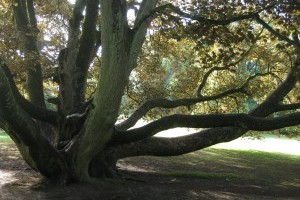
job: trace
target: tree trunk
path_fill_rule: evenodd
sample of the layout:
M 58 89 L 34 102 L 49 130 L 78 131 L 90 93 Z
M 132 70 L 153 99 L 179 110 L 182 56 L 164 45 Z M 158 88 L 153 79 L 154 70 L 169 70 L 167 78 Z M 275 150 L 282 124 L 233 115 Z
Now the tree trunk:
M 91 110 L 89 115 L 79 136 L 78 142 L 75 143 L 74 163 L 76 172 L 80 180 L 89 179 L 89 166 L 92 159 L 104 149 L 105 145 L 109 140 L 113 132 L 113 127 L 117 119 L 121 102 L 125 87 L 127 83 L 130 71 L 128 64 L 130 48 L 130 41 L 131 41 L 129 28 L 125 19 L 126 11 L 124 8 L 123 1 L 101 1 L 101 14 L 102 40 L 102 58 L 100 75 L 98 84 L 93 103 L 95 108 Z
M 101 67 L 98 84 L 93 103 L 95 108 L 91 110 L 89 115 L 79 136 L 78 142 L 75 142 L 74 148 L 78 149 L 74 155 L 74 161 L 76 173 L 80 180 L 90 178 L 89 170 L 96 176 L 107 174 L 112 174 L 113 169 L 109 169 L 114 162 L 112 158 L 107 160 L 107 156 L 103 156 L 103 151 L 114 132 L 114 125 L 119 114 L 119 110 L 125 87 L 128 81 L 131 71 L 136 67 L 137 57 L 144 41 L 147 28 L 150 22 L 149 20 L 144 20 L 135 30 L 129 29 L 127 18 L 127 9 L 126 2 L 121 0 L 100 0 L 101 8 L 101 36 L 102 54 Z M 140 15 L 147 15 L 156 5 L 157 1 L 145 1 L 142 9 Z M 103 167 L 98 168 L 90 165 L 92 160 Z M 94 157 L 101 158 L 98 160 Z

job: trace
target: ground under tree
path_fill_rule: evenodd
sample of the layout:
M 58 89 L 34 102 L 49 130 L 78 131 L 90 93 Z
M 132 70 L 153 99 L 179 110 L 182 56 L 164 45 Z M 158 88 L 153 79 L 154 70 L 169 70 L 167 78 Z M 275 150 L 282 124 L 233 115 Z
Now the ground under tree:
M 65 0 L 60 2 L 65 10 L 56 10 L 51 3 L 45 5 L 44 1 L 16 0 L 2 3 L 1 8 L 10 17 L 4 18 L 3 29 L 8 31 L 10 26 L 15 27 L 15 31 L 1 34 L 2 53 L 0 73 L 0 127 L 5 130 L 14 141 L 27 164 L 51 181 L 62 183 L 77 181 L 89 181 L 96 178 L 113 177 L 117 175 L 115 166 L 118 159 L 142 155 L 173 156 L 195 151 L 218 143 L 236 139 L 250 130 L 264 131 L 300 125 L 300 114 L 297 110 L 300 106 L 297 96 L 300 69 L 299 54 L 300 50 L 299 33 L 299 3 L 295 1 L 234 1 L 225 5 L 221 0 L 210 4 L 206 1 L 150 1 L 100 0 L 77 0 L 73 6 Z M 206 71 L 199 69 L 201 79 L 195 80 L 194 95 L 180 96 L 176 98 L 145 98 L 138 108 L 119 124 L 118 117 L 123 114 L 119 108 L 126 106 L 126 97 L 130 99 L 130 89 L 136 89 L 139 85 L 134 83 L 143 71 L 144 44 L 149 38 L 158 34 L 178 41 L 185 38 L 203 43 L 199 51 L 217 43 L 225 49 L 216 52 L 211 49 L 211 55 L 209 59 L 202 57 L 202 65 L 207 65 Z M 266 70 L 243 76 L 243 82 L 236 87 L 218 88 L 217 93 L 211 94 L 205 90 L 212 74 L 220 71 L 234 74 L 235 70 L 256 45 L 268 41 L 269 36 L 276 45 L 276 52 L 286 55 L 280 65 L 285 65 L 284 70 L 279 72 L 264 62 Z M 268 76 L 274 78 L 278 77 L 284 79 L 280 82 L 273 83 L 273 91 L 261 96 L 259 104 L 249 112 L 221 113 L 196 113 L 196 105 L 229 97 L 235 99 L 253 95 L 249 88 L 255 86 L 256 79 Z M 44 24 L 52 25 L 47 19 L 52 17 L 66 25 L 69 31 L 61 33 L 67 39 L 65 44 L 49 44 L 49 56 L 58 53 L 57 68 L 46 68 L 43 57 L 45 53 L 41 47 L 45 35 L 58 34 L 58 32 L 41 31 Z M 181 114 L 172 114 L 159 117 L 152 117 L 153 121 L 139 128 L 130 129 L 140 119 L 156 108 L 174 109 L 183 107 L 189 108 Z M 205 128 L 191 135 L 169 139 L 153 137 L 156 133 L 176 127 Z M 43 83 L 49 74 L 46 69 L 54 71 L 52 80 L 58 83 L 57 98 L 46 99 Z M 96 88 L 91 97 L 87 95 L 89 73 L 95 69 L 95 65 L 99 65 Z M 25 73 L 26 80 L 25 93 L 19 88 Z M 46 106 L 49 102 L 57 106 L 49 110 Z M 129 11 L 135 14 L 131 19 L 126 15 Z M 239 47 L 246 44 L 250 47 L 246 50 Z M 16 77 L 16 71 L 20 72 L 24 69 L 20 77 Z M 214 62 L 222 66 L 213 66 L 208 64 Z

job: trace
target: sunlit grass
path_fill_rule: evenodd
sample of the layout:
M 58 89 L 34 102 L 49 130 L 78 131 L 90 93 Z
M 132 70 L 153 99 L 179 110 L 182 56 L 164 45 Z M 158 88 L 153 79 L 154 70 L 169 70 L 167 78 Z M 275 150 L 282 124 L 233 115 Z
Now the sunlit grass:
M 298 178 L 297 180 L 285 181 L 279 184 L 279 186 L 284 187 L 295 187 L 300 188 L 300 181 Z
M 3 131 L 0 131 L 0 143 L 7 143 L 12 142 L 11 138 Z
M 223 149 L 246 150 L 255 150 L 264 152 L 281 153 L 296 155 L 300 155 L 300 141 L 296 139 L 292 139 L 285 137 L 279 137 L 274 136 L 272 137 L 258 139 L 240 138 L 230 142 L 226 143 L 221 143 L 214 146 L 212 147 L 216 148 Z
M 237 150 L 227 149 L 207 148 L 202 150 L 180 156 L 168 157 L 152 157 L 128 158 L 129 162 L 138 162 L 142 160 L 146 169 L 150 169 L 158 174 L 176 179 L 177 178 L 216 179 L 240 180 L 249 181 L 255 180 L 259 182 L 263 182 L 268 185 L 276 187 L 299 187 L 300 181 L 298 176 L 295 176 L 299 170 L 300 156 L 281 153 L 274 153 L 251 150 Z

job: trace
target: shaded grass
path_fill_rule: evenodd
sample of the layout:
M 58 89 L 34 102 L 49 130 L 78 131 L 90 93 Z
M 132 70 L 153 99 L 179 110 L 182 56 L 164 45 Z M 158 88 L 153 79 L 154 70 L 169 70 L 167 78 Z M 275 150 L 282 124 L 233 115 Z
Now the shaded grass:
M 171 172 L 165 172 L 161 173 L 161 175 L 173 177 L 180 178 L 192 178 L 209 179 L 228 179 L 239 178 L 240 176 L 236 174 L 232 173 L 218 173 L 210 172 L 212 173 L 206 172 L 197 172 L 179 171 L 173 171 Z
M 300 156 L 280 153 L 274 153 L 250 150 L 235 150 L 212 148 L 208 148 L 203 150 L 179 156 L 169 157 L 141 157 L 124 159 L 122 165 L 125 166 L 128 164 L 138 170 L 148 171 L 149 170 L 160 175 L 175 178 L 192 178 L 218 180 L 224 180 L 239 181 L 272 187 L 273 188 L 293 188 L 300 189 Z
M 156 157 L 143 157 L 129 158 L 122 160 L 124 168 L 122 170 L 133 177 L 132 181 L 121 183 L 122 190 L 119 185 L 109 187 L 85 185 L 73 185 L 67 188 L 62 188 L 53 190 L 46 187 L 42 190 L 33 190 L 29 192 L 23 188 L 28 188 L 32 183 L 36 183 L 40 176 L 29 170 L 24 170 L 26 166 L 20 162 L 21 158 L 14 144 L 7 135 L 0 133 L 0 153 L 0 169 L 11 170 L 19 170 L 16 177 L 19 180 L 6 187 L 6 194 L 12 195 L 8 199 L 38 199 L 131 199 L 170 199 L 179 200 L 188 199 L 192 200 L 201 199 L 290 199 L 298 199 L 300 190 L 300 156 L 256 151 L 219 149 L 209 148 L 181 156 L 160 158 Z M 108 195 L 104 192 L 110 192 Z M 43 195 L 41 198 L 41 191 Z M 113 198 L 106 198 L 108 196 Z M 17 168 L 13 167 L 14 164 Z
M 136 162 L 136 168 L 145 168 L 145 171 L 153 171 L 159 175 L 170 177 L 179 178 L 215 179 L 254 180 L 260 182 L 265 182 L 269 185 L 283 187 L 295 187 L 300 189 L 300 156 L 280 153 L 274 153 L 251 150 L 236 150 L 213 148 L 207 148 L 202 150 L 179 156 L 169 157 L 140 157 L 124 159 L 124 164 L 134 165 Z M 10 137 L 2 131 L 0 131 L 0 148 L 2 157 L 16 157 L 18 150 L 12 151 L 11 148 L 14 148 L 14 144 Z
M 173 164 L 192 167 L 195 166 L 204 166 L 211 167 L 215 164 L 214 168 L 225 169 L 228 167 L 232 168 L 233 167 L 237 168 L 254 169 L 261 168 L 265 169 L 266 168 L 270 171 L 278 166 L 299 166 L 300 160 L 300 156 L 280 153 L 273 153 L 260 151 L 250 150 L 238 150 L 222 149 L 208 148 L 203 150 L 179 156 L 162 158 L 153 157 L 150 159 L 154 159 L 160 162 L 166 162 L 166 164 Z

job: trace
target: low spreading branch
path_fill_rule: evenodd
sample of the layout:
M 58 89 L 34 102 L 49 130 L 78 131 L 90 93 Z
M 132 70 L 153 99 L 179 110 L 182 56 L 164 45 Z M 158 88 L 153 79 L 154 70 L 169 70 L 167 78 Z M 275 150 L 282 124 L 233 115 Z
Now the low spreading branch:
M 181 106 L 191 106 L 201 102 L 209 101 L 219 99 L 232 94 L 239 93 L 243 93 L 247 95 L 247 93 L 246 89 L 249 85 L 250 81 L 259 76 L 264 76 L 272 74 L 270 73 L 266 73 L 262 74 L 257 74 L 249 77 L 243 85 L 237 88 L 231 89 L 228 90 L 218 94 L 210 96 L 201 96 L 197 98 L 175 99 L 177 100 L 162 99 L 158 99 L 150 100 L 141 105 L 141 107 L 136 110 L 129 118 L 122 122 L 116 125 L 116 128 L 120 130 L 125 130 L 135 125 L 137 121 L 147 114 L 151 109 L 156 108 L 175 108 Z
M 280 128 L 298 125 L 300 124 L 300 112 L 296 112 L 298 113 L 288 114 L 282 117 L 268 118 L 255 117 L 250 115 L 244 114 L 222 114 L 200 115 L 173 115 L 165 117 L 150 123 L 140 128 L 137 128 L 123 132 L 118 132 L 114 140 L 117 143 L 137 141 L 154 135 L 161 131 L 173 128 L 181 127 L 192 128 L 200 128 L 223 127 L 237 127 L 249 130 L 262 131 L 266 131 L 275 130 Z
M 220 127 L 218 128 L 214 128 L 202 130 L 196 133 L 184 136 L 171 138 L 153 137 L 147 137 L 144 139 L 134 142 L 130 142 L 131 139 L 135 139 L 139 136 L 134 136 L 135 134 L 127 135 L 128 131 L 122 131 L 116 130 L 116 135 L 121 134 L 125 135 L 122 141 L 111 140 L 112 144 L 121 143 L 126 143 L 109 149 L 106 151 L 114 155 L 115 159 L 118 159 L 133 156 L 145 156 L 149 155 L 156 156 L 171 156 L 180 155 L 202 149 L 221 142 L 227 142 L 235 139 L 246 133 L 248 129 L 237 127 Z M 285 117 L 286 118 L 277 118 L 274 122 L 272 118 L 265 120 L 262 118 L 269 116 L 284 106 L 286 110 L 290 106 L 281 105 L 280 103 L 283 99 L 294 87 L 297 82 L 299 74 L 297 60 L 286 78 L 265 100 L 245 117 L 258 117 L 251 119 L 256 119 L 262 123 L 267 122 L 271 127 L 277 120 L 282 121 L 279 123 L 285 123 L 285 120 L 300 120 L 295 118 L 299 117 L 299 112 Z M 143 129 L 158 131 L 150 127 L 156 124 L 153 124 Z M 170 121 L 171 125 L 167 125 L 172 127 L 172 121 Z M 139 138 L 144 134 L 140 133 Z M 265 125 L 257 125 L 261 127 Z M 261 122 L 260 119 L 263 119 Z
M 191 134 L 184 136 L 170 138 L 158 137 L 150 137 L 136 142 L 128 143 L 111 148 L 107 149 L 110 154 L 115 156 L 115 159 L 119 159 L 134 156 L 174 156 L 192 152 L 205 148 L 218 143 L 221 141 L 223 142 L 231 140 L 236 138 L 236 136 L 245 132 L 243 129 L 232 127 L 228 128 L 216 128 L 203 130 L 196 133 Z

